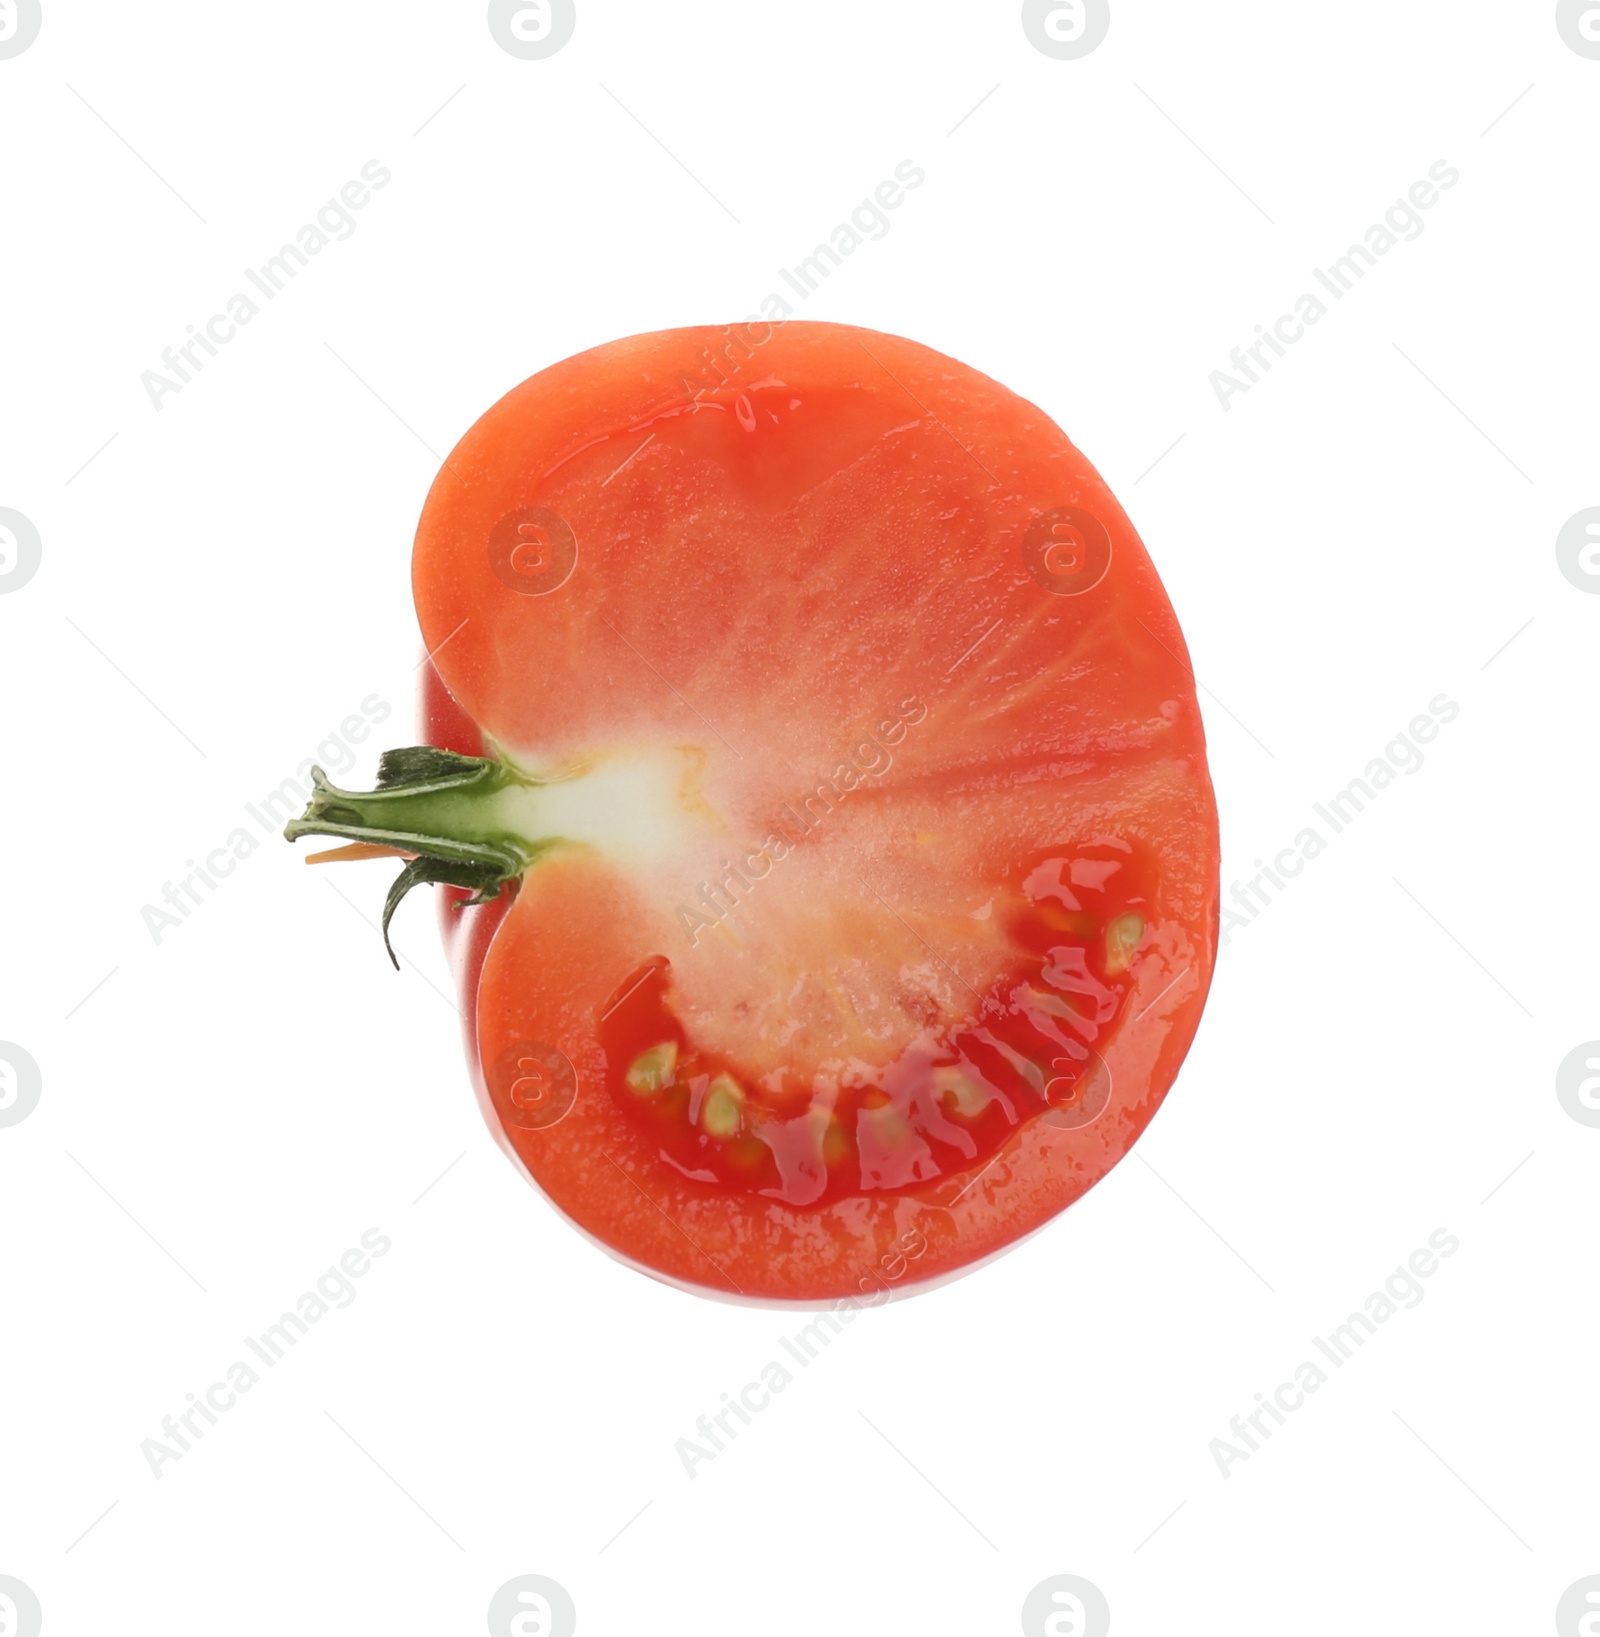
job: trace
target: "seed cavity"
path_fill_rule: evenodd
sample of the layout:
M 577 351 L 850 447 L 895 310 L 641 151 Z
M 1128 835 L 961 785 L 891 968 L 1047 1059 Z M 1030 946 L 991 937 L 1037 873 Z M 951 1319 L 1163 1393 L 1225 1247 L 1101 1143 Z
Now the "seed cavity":
M 913 1128 L 905 1110 L 888 1104 L 874 1108 L 866 1108 L 863 1102 L 857 1124 L 858 1139 L 864 1151 L 870 1148 L 880 1156 L 896 1154 L 906 1149 L 914 1138 Z
M 744 1096 L 743 1089 L 732 1076 L 724 1073 L 716 1076 L 711 1082 L 703 1099 L 700 1112 L 700 1124 L 705 1133 L 714 1138 L 729 1138 L 739 1130 L 742 1119 Z
M 636 1058 L 626 1074 L 626 1084 L 637 1094 L 644 1096 L 654 1095 L 672 1082 L 678 1055 L 678 1042 L 669 1040 L 653 1046 Z
M 821 1140 L 821 1152 L 824 1164 L 831 1168 L 841 1165 L 852 1155 L 853 1147 L 850 1137 L 841 1121 L 835 1116 L 829 1115 Z
M 1081 1020 L 1082 1013 L 1080 1008 L 1075 1008 L 1062 995 L 1030 987 L 1025 990 L 1025 1003 L 1028 1008 L 1065 1020 Z
M 983 1112 L 991 1100 L 991 1090 L 972 1073 L 958 1066 L 940 1066 L 933 1069 L 933 1082 L 938 1099 L 953 1113 L 964 1118 L 974 1118 Z
M 1108 976 L 1118 976 L 1128 971 L 1134 953 L 1145 932 L 1145 923 L 1143 917 L 1134 913 L 1127 913 L 1114 918 L 1106 929 L 1106 948 L 1105 971 Z
M 1093 915 L 1084 912 L 1068 910 L 1051 903 L 1038 903 L 1033 906 L 1034 912 L 1050 929 L 1090 940 L 1099 933 L 1099 923 Z

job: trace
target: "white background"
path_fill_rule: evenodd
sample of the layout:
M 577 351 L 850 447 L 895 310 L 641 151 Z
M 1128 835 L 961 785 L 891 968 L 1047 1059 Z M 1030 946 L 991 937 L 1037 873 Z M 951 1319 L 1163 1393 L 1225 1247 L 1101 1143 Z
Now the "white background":
M 1600 497 L 1597 445 L 1600 67 L 1563 44 L 1550 5 L 1118 1 L 1106 43 L 1076 62 L 1036 51 L 1011 4 L 581 4 L 571 44 L 542 62 L 501 51 L 479 5 L 128 6 L 47 0 L 38 42 L 0 67 L 0 501 L 38 527 L 43 566 L 0 605 L 5 897 L 0 1032 L 41 1064 L 42 1102 L 0 1139 L 0 1571 L 34 1589 L 49 1633 L 476 1632 L 503 1581 L 539 1572 L 569 1589 L 584 1633 L 1012 1632 L 1036 1582 L 1071 1572 L 1104 1591 L 1117 1633 L 1534 1633 L 1600 1558 L 1594 1278 L 1600 1138 L 1556 1100 L 1559 1061 L 1597 1035 L 1594 709 L 1599 603 L 1560 574 L 1558 529 Z M 673 1446 L 775 1357 L 801 1316 L 697 1300 L 616 1265 L 564 1224 L 498 1153 L 475 1108 L 432 916 L 419 898 L 400 913 L 396 977 L 372 928 L 389 871 L 312 872 L 270 840 L 158 946 L 140 914 L 372 694 L 394 707 L 353 778 L 409 735 L 417 649 L 408 541 L 439 455 L 512 383 L 577 350 L 632 331 L 741 318 L 906 158 L 928 179 L 802 311 L 917 337 L 1040 403 L 1100 467 L 1140 527 L 1186 629 L 1203 691 L 1230 883 L 1250 877 L 1442 692 L 1459 718 L 1226 949 L 1192 1057 L 1137 1154 L 1048 1230 L 976 1275 L 866 1315 L 693 1480 Z M 158 413 L 140 377 L 373 158 L 394 173 L 357 222 Z M 158 1481 L 140 1446 L 372 1226 L 394 1247 L 286 1360 Z M 1266 378 L 1224 412 L 1207 381 L 1440 159 L 1462 180 Z M 1209 1447 L 1441 1226 L 1462 1248 L 1270 1442 L 1223 1477 Z

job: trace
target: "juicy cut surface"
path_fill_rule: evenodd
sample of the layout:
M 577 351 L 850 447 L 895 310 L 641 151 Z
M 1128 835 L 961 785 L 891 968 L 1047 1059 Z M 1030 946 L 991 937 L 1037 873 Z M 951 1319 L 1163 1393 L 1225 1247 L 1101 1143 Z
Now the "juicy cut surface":
M 1030 1121 L 1092 1121 L 1108 1043 L 1127 1027 L 1142 968 L 1192 943 L 1209 971 L 1216 839 L 1201 727 L 1181 638 L 1148 558 L 1094 471 L 1042 413 L 981 376 L 906 342 L 832 326 L 794 326 L 731 354 L 721 331 L 637 338 L 563 364 L 510 396 L 467 436 L 436 484 L 417 544 L 417 603 L 441 681 L 490 746 L 544 782 L 528 793 L 529 825 L 559 843 L 531 872 L 484 964 L 479 1025 L 491 1040 L 536 1039 L 559 1049 L 613 1140 L 672 1187 L 816 1208 L 858 1195 L 898 1196 L 980 1167 Z M 483 544 L 512 513 L 535 513 L 521 561 L 535 590 L 519 589 Z M 575 558 L 564 580 L 545 590 L 566 529 Z M 727 381 L 716 385 L 699 354 L 714 344 Z

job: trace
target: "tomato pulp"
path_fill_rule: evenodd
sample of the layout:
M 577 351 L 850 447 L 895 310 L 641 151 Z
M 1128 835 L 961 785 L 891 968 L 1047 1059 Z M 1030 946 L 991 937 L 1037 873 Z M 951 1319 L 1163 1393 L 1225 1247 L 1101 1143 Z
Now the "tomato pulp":
M 1122 1158 L 1165 1096 L 1196 1029 L 1214 962 L 1218 899 L 1216 818 L 1192 676 L 1173 611 L 1133 527 L 1093 468 L 1043 412 L 972 369 L 910 341 L 842 325 L 796 323 L 666 331 L 605 345 L 536 374 L 487 411 L 451 454 L 430 490 L 416 537 L 412 582 L 425 644 L 423 727 L 429 744 L 515 771 L 479 829 L 520 846 L 499 898 L 467 907 L 474 874 L 444 892 L 481 1102 L 504 1148 L 569 1218 L 618 1255 L 662 1279 L 727 1296 L 803 1301 L 873 1294 L 908 1235 L 921 1247 L 903 1282 L 934 1280 L 996 1252 L 1063 1210 Z

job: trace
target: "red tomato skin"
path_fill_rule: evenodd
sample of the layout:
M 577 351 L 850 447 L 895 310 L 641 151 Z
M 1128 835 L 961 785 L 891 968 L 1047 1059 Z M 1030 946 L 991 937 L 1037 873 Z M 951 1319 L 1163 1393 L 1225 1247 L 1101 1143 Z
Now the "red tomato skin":
M 466 1045 L 476 1091 L 490 1129 L 513 1162 L 595 1243 L 635 1269 L 697 1294 L 780 1305 L 874 1301 L 936 1284 L 975 1268 L 1044 1225 L 1116 1164 L 1151 1120 L 1193 1041 L 1207 994 L 1216 952 L 1219 893 L 1215 820 L 1196 712 L 1193 777 L 1212 822 L 1190 866 L 1205 903 L 1195 905 L 1161 975 L 1183 962 L 1176 980 L 1139 982 L 1128 1009 L 1145 1027 L 1117 1031 L 1104 1058 L 1112 1086 L 1142 1088 L 1142 1093 L 1116 1092 L 1116 1106 L 1086 1128 L 1059 1128 L 1037 1120 L 1022 1127 L 990 1169 L 935 1198 L 912 1195 L 873 1200 L 855 1216 L 869 1220 L 841 1250 L 833 1228 L 812 1236 L 811 1254 L 774 1251 L 787 1226 L 742 1241 L 738 1232 L 716 1240 L 714 1256 L 628 1174 L 615 1186 L 590 1153 L 577 1151 L 578 1121 L 532 1135 L 513 1128 L 489 1083 L 486 1065 L 503 1043 L 506 1026 L 486 1005 L 483 974 L 519 891 L 544 890 L 535 878 L 487 906 L 459 909 L 466 892 L 440 889 L 442 925 L 461 994 Z M 484 735 L 430 662 L 422 667 L 421 740 L 467 754 L 484 754 Z M 1154 587 L 1155 641 L 1187 671 L 1184 642 L 1132 527 L 1086 460 L 1084 485 L 1123 551 Z M 628 1142 L 627 1130 L 601 1109 L 581 1140 Z M 418 572 L 419 609 L 427 602 L 435 627 L 444 621 L 440 592 Z M 922 1241 L 914 1257 L 896 1254 L 908 1230 Z M 464 674 L 475 688 L 483 686 L 482 666 L 469 661 Z M 649 1201 L 634 1213 L 631 1189 Z

